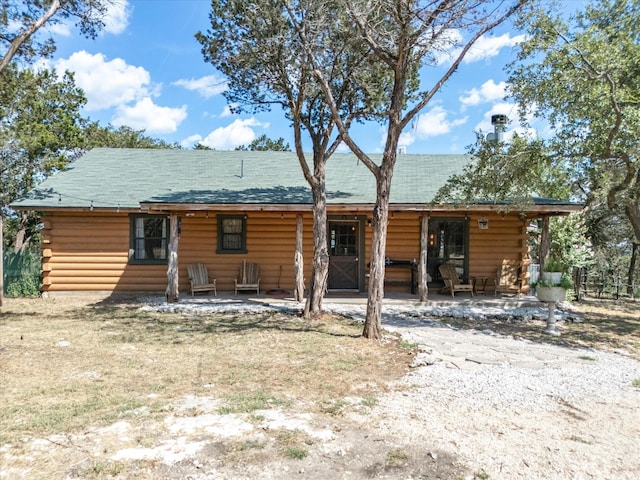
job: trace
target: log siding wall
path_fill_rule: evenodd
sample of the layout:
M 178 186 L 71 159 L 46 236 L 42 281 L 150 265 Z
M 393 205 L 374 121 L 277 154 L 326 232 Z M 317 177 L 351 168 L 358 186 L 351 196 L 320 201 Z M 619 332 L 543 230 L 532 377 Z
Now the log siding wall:
M 164 291 L 167 283 L 167 265 L 137 265 L 129 263 L 130 220 L 128 213 L 76 212 L 50 212 L 43 218 L 42 263 L 42 289 L 46 292 L 79 291 Z M 216 254 L 217 224 L 215 212 L 181 212 L 182 224 L 178 253 L 180 292 L 184 295 L 188 290 L 187 265 L 198 262 L 206 264 L 217 281 L 218 291 L 232 291 L 235 277 L 242 260 L 253 261 L 261 266 L 261 290 L 279 288 L 292 292 L 294 288 L 294 259 L 296 244 L 296 212 L 247 212 L 247 254 Z M 525 222 L 517 215 L 488 214 L 469 214 L 469 274 L 493 277 L 496 269 L 504 260 L 527 262 L 527 239 Z M 394 259 L 409 260 L 418 259 L 420 250 L 420 217 L 426 213 L 393 212 L 388 224 L 387 256 Z M 309 280 L 313 251 L 312 213 L 306 211 L 303 215 L 304 278 Z M 361 261 L 369 263 L 372 228 L 365 226 L 365 252 L 360 252 Z M 388 269 L 387 280 L 407 280 L 408 271 Z M 489 218 L 489 229 L 479 230 L 477 220 L 481 217 Z M 450 218 L 465 216 L 457 213 L 438 216 Z M 388 289 L 402 290 L 407 288 L 396 286 Z

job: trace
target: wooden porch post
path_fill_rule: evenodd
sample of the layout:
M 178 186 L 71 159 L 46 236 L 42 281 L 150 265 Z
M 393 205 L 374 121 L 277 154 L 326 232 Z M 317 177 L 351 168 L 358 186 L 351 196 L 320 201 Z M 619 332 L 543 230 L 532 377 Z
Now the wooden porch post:
M 420 245 L 420 251 L 418 267 L 418 284 L 419 302 L 425 302 L 428 300 L 427 267 L 428 229 L 430 216 L 426 215 L 421 216 Z
M 179 218 L 177 214 L 173 213 L 170 216 L 170 224 L 168 268 L 167 273 L 168 282 L 165 294 L 167 302 L 172 303 L 178 302 L 179 298 L 179 285 L 178 262 L 178 254 L 179 234 L 178 229 Z
M 541 218 L 542 222 L 542 228 L 538 255 L 539 257 L 540 270 L 542 271 L 542 269 L 546 260 L 549 255 L 551 243 L 550 234 L 550 216 L 544 216 Z
M 296 246 L 294 258 L 294 265 L 295 285 L 294 296 L 295 300 L 299 302 L 303 301 L 304 295 L 304 272 L 303 249 L 303 214 L 297 214 L 296 235 Z

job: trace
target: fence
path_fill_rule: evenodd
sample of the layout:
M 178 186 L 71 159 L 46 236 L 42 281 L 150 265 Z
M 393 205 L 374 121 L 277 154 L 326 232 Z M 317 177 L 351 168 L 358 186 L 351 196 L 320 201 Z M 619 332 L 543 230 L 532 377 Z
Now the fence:
M 583 281 L 581 283 L 581 287 L 585 293 L 599 298 L 611 296 L 616 299 L 623 297 L 627 297 L 634 299 L 640 296 L 640 284 L 633 282 L 628 285 L 626 276 L 618 275 L 609 275 L 594 273 L 590 275 L 585 273 Z
M 27 251 L 18 253 L 12 252 L 5 252 L 3 260 L 3 277 L 4 293 L 9 297 L 32 296 L 39 295 L 40 290 L 41 257 L 40 252 Z
M 624 297 L 628 297 L 634 299 L 640 297 L 640 283 L 627 284 L 625 276 L 617 274 L 606 274 L 599 272 L 590 272 L 586 269 L 581 267 L 574 267 L 572 273 L 572 280 L 574 284 L 574 298 L 579 300 L 585 295 L 600 298 L 611 297 L 617 299 Z M 539 264 L 530 264 L 528 269 L 529 277 L 529 284 L 532 284 L 538 280 L 540 272 L 540 268 Z M 629 290 L 632 294 L 627 294 Z

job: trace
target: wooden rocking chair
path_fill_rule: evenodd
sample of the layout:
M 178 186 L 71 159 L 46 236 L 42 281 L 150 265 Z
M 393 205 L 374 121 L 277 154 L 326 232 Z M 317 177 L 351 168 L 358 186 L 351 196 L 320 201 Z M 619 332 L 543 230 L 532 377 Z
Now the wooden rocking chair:
M 239 277 L 235 279 L 235 295 L 237 295 L 239 290 L 256 290 L 256 294 L 259 294 L 259 284 L 260 280 L 259 275 L 259 266 L 255 263 L 247 262 L 244 259 L 238 275 Z
M 213 291 L 214 295 L 217 295 L 216 284 L 216 279 L 210 277 L 207 267 L 201 263 L 189 265 L 187 268 L 190 282 L 191 295 L 194 296 L 196 292 L 206 292 Z
M 441 264 L 439 267 L 440 274 L 445 284 L 445 286 L 442 292 L 450 292 L 453 298 L 456 292 L 469 292 L 473 298 L 473 285 L 470 283 L 462 283 L 458 276 L 455 266 L 450 264 Z

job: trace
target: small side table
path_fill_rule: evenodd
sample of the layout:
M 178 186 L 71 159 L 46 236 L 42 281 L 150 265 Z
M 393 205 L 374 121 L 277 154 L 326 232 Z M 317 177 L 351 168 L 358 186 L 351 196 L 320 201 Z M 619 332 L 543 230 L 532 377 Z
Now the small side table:
M 477 295 L 486 295 L 486 288 L 488 280 L 488 276 L 472 276 L 472 281 L 474 293 Z

